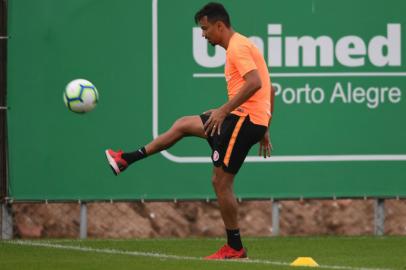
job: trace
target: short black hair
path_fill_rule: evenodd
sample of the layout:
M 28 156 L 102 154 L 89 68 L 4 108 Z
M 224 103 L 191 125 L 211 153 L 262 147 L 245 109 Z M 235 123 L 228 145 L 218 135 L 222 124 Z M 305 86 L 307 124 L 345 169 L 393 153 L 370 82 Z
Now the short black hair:
M 231 25 L 230 19 L 228 13 L 222 4 L 213 2 L 211 2 L 207 4 L 197 12 L 196 13 L 194 18 L 196 24 L 205 16 L 207 16 L 208 21 L 212 23 L 217 21 L 221 21 L 228 27 L 232 26 Z

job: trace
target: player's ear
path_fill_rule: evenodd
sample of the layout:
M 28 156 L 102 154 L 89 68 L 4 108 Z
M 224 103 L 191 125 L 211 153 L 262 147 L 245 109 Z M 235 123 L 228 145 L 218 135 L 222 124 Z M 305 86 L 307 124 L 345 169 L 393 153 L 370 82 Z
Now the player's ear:
M 222 21 L 217 21 L 216 24 L 216 28 L 220 31 L 222 31 L 223 30 L 225 25 L 224 24 Z

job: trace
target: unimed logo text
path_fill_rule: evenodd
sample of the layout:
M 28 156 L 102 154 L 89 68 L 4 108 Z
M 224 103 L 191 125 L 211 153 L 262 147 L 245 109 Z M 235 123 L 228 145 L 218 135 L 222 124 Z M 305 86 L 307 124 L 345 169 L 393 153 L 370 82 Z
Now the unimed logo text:
M 382 67 L 389 66 L 394 67 L 401 66 L 401 24 L 396 24 L 387 24 L 386 33 L 379 33 L 368 40 L 357 35 L 350 35 L 344 36 L 335 40 L 331 37 L 326 35 L 315 37 L 307 35 L 301 36 L 291 36 L 283 31 L 283 24 L 267 24 L 267 36 L 266 40 L 257 36 L 249 37 L 264 54 L 265 48 L 267 52 L 266 59 L 269 67 L 313 67 L 317 66 L 326 67 L 330 67 L 340 65 L 347 67 L 361 67 L 366 65 L 367 61 L 377 67 Z M 201 35 L 201 29 L 197 27 L 193 27 L 193 56 L 196 63 L 202 67 L 213 68 L 222 66 L 225 62 L 225 52 L 221 47 L 216 46 L 214 54 L 209 54 L 208 49 L 208 43 Z

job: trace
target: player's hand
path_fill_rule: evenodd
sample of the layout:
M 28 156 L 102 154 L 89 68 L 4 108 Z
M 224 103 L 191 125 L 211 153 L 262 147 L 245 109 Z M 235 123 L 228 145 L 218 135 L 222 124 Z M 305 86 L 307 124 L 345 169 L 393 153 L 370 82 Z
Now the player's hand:
M 216 109 L 211 109 L 209 110 L 208 110 L 202 113 L 205 114 L 210 114 Z
M 227 113 L 220 107 L 221 108 L 211 110 L 211 113 L 209 118 L 206 122 L 204 126 L 204 128 L 206 136 L 213 136 L 216 131 L 219 136 L 221 131 L 221 126 L 224 120 L 227 115 Z
M 266 133 L 265 131 L 264 137 L 260 140 L 259 144 L 259 156 L 263 156 L 265 158 L 270 157 L 272 153 L 273 148 L 270 137 L 269 129 L 267 129 Z

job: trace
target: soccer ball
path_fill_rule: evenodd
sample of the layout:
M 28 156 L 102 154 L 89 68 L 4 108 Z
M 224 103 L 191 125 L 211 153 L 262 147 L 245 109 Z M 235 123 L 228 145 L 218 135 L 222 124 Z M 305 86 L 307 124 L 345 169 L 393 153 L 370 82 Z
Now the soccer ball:
M 63 96 L 64 102 L 70 111 L 77 113 L 85 113 L 90 111 L 94 109 L 99 99 L 99 95 L 97 90 L 95 86 L 90 82 L 84 79 L 76 79 L 67 84 Z

